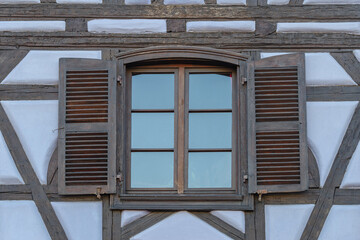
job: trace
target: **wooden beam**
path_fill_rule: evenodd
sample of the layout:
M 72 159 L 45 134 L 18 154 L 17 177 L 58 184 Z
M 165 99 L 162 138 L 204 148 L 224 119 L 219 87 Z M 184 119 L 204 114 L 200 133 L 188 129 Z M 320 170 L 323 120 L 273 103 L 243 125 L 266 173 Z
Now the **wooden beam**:
M 167 19 L 224 19 L 228 20 L 233 19 L 247 19 L 245 20 L 265 19 L 277 21 L 359 21 L 360 17 L 360 4 L 354 5 L 310 5 L 299 7 L 295 7 L 286 5 L 278 6 L 262 6 L 252 7 L 256 4 L 256 0 L 248 0 L 249 6 L 223 5 L 164 5 L 160 4 L 142 5 L 101 4 L 5 4 L 1 4 L 0 9 L 0 18 L 13 19 L 37 19 L 41 18 L 54 19 L 79 18 L 95 19 L 98 18 L 126 18 L 130 19 L 134 18 Z
M 337 205 L 348 205 L 352 204 L 356 205 L 360 205 L 360 190 L 358 189 L 336 189 L 335 193 L 334 204 Z
M 245 234 L 239 230 L 228 224 L 217 217 L 213 215 L 209 212 L 190 212 L 194 215 L 205 222 L 219 231 L 223 233 L 232 239 L 237 240 L 245 240 Z
M 274 204 L 278 205 L 285 204 L 315 204 L 319 196 L 320 190 L 318 189 L 311 189 L 304 192 L 294 193 L 289 193 L 269 194 L 263 195 L 262 197 L 265 204 Z
M 344 69 L 359 86 L 360 82 L 360 63 L 357 59 L 352 51 L 350 52 L 332 52 L 330 53 L 332 57 L 336 58 L 335 59 Z
M 57 147 L 56 147 L 53 153 L 49 162 L 47 173 L 47 185 L 56 185 L 57 187 L 57 182 L 58 158 L 58 151 Z
M 4 137 L 5 141 L 17 167 L 17 168 L 25 183 L 29 185 L 32 193 L 32 197 L 36 205 L 48 231 L 50 236 L 54 240 L 63 240 L 67 239 L 65 232 L 48 198 L 38 178 L 26 154 L 16 133 L 1 104 L 0 105 L 0 129 Z
M 0 38 L 0 48 L 24 48 L 28 49 L 73 48 L 79 49 L 80 48 L 89 49 L 94 48 L 98 49 L 107 48 L 140 48 L 152 46 L 171 45 L 191 45 L 212 47 L 217 48 L 242 50 L 247 49 L 258 49 L 267 50 L 272 49 L 294 51 L 300 50 L 305 51 L 310 51 L 313 49 L 353 49 L 360 48 L 360 36 L 341 33 L 279 33 L 262 36 L 256 36 L 256 33 L 223 32 L 197 33 L 192 32 L 176 33 L 140 34 L 102 34 L 84 33 L 62 32 L 51 33 L 25 32 L 2 32 Z
M 108 195 L 106 195 L 102 197 L 102 239 L 109 239 L 109 240 L 113 239 L 112 236 L 112 219 L 113 221 L 112 210 L 109 208 L 111 207 L 110 200 L 110 196 Z
M 255 208 L 254 212 L 255 216 L 255 224 L 256 240 L 264 240 L 266 239 L 265 234 L 265 206 L 264 201 L 261 201 L 261 202 L 256 199 L 255 200 Z
M 17 65 L 27 54 L 30 51 L 26 50 L 1 50 L 0 53 L 0 84 L 6 77 Z
M 300 240 L 309 240 L 318 239 L 318 238 L 331 208 L 333 204 L 335 192 L 335 188 L 340 186 L 342 180 L 349 162 L 359 142 L 360 138 L 360 104 L 358 104 L 353 115 L 350 123 L 341 144 L 323 188 L 320 190 L 320 194 L 302 235 Z
M 173 214 L 171 213 L 173 212 L 151 212 L 151 213 L 136 220 L 135 221 L 128 224 L 122 228 L 122 240 L 128 240 L 132 237 L 141 232 L 161 221 L 166 218 Z
M 317 86 L 315 87 L 309 86 L 306 88 L 307 94 L 307 101 L 360 101 L 360 86 Z
M 304 2 L 304 0 L 290 0 L 289 3 L 290 6 L 302 6 Z
M 309 171 L 308 169 L 309 181 L 309 188 L 319 188 L 320 186 L 320 176 L 317 161 L 315 157 L 315 156 L 309 146 L 308 148 L 308 165 Z
M 57 100 L 58 98 L 58 87 L 55 85 L 21 85 L 1 84 L 0 87 L 0 100 Z

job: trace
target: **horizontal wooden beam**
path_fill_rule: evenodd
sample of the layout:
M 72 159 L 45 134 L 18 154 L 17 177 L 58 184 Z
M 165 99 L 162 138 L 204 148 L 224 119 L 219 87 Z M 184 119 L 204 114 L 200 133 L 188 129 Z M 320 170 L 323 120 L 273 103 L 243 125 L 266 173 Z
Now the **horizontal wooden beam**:
M 27 32 L 18 33 L 16 32 L 2 32 L 0 38 L 0 49 L 33 48 L 47 49 L 54 48 L 80 48 L 89 49 L 94 48 L 98 49 L 109 48 L 140 48 L 152 46 L 171 45 L 180 45 L 203 46 L 226 49 L 235 49 L 239 50 L 248 49 L 258 49 L 267 50 L 271 49 L 286 50 L 297 51 L 295 50 L 310 51 L 313 49 L 355 49 L 360 48 L 360 35 L 355 35 L 340 33 L 278 33 L 262 36 L 258 36 L 254 33 L 225 32 L 197 33 L 190 32 L 180 33 L 137 34 L 103 34 L 83 33 L 65 32 L 49 33 Z
M 57 100 L 58 98 L 58 87 L 55 85 L 21 85 L 1 84 L 0 87 L 0 100 Z
M 313 87 L 309 86 L 306 88 L 307 92 L 307 101 L 360 101 L 360 86 L 355 85 L 357 86 L 315 86 Z
M 321 21 L 358 21 L 360 18 L 360 5 L 322 5 L 294 7 L 295 6 L 259 6 L 255 7 L 239 6 L 213 5 L 194 5 L 190 6 L 168 5 L 131 5 L 97 4 L 95 5 L 85 4 L 6 4 L 1 4 L 0 9 L 0 18 L 13 19 L 37 19 L 41 18 L 54 19 L 77 18 L 86 18 L 90 19 L 103 18 L 125 18 L 176 19 L 246 19 L 265 19 L 277 21 L 308 21 L 312 20 Z

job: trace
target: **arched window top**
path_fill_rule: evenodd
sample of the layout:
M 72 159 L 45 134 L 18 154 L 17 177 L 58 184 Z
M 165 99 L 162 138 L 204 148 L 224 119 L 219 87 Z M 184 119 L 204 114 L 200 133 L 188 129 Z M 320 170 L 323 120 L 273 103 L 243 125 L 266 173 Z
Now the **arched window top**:
M 230 64 L 237 65 L 239 64 L 239 61 L 247 61 L 249 56 L 245 55 L 224 50 L 202 47 L 178 46 L 167 46 L 165 47 L 151 47 L 127 52 L 119 54 L 117 57 L 119 60 L 123 60 L 124 64 L 128 64 L 150 60 L 170 59 L 171 60 L 183 59 L 206 60 L 211 60 Z

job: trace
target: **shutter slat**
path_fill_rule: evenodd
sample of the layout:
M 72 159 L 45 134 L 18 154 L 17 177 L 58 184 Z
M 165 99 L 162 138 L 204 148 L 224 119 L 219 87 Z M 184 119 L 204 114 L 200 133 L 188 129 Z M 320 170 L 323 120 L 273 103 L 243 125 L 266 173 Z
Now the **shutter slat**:
M 59 89 L 60 97 L 60 103 L 59 168 L 59 193 L 64 194 L 96 194 L 100 188 L 100 193 L 115 193 L 115 160 L 116 138 L 115 117 L 116 108 L 115 104 L 116 78 L 116 63 L 109 61 L 96 60 L 88 59 L 60 59 L 60 85 Z
M 305 110 L 305 90 L 304 67 L 304 57 L 301 53 L 294 55 L 286 55 L 269 58 L 257 61 L 249 64 L 248 100 L 249 122 L 249 186 L 250 192 L 293 192 L 307 190 L 307 158 Z

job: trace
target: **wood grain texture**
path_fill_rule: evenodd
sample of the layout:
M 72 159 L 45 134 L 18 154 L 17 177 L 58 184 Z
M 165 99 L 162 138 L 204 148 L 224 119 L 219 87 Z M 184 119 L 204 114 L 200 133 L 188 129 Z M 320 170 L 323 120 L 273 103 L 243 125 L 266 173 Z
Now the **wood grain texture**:
M 28 53 L 30 51 L 26 50 L 1 50 L 0 53 L 0 83 L 4 80 L 9 73 L 13 70 Z
M 360 86 L 309 86 L 306 88 L 307 94 L 307 101 L 360 101 Z
M 87 32 L 87 20 L 83 18 L 70 18 L 65 20 L 66 24 L 66 26 L 65 30 L 69 32 Z
M 320 177 L 319 170 L 318 166 L 317 161 L 313 152 L 310 148 L 309 146 L 308 148 L 308 162 L 309 188 L 319 188 L 320 186 Z
M 111 205 L 110 200 L 110 196 L 108 195 L 102 197 L 102 239 L 109 239 L 109 240 L 113 239 L 112 236 L 112 222 L 113 218 L 111 208 L 110 210 Z
M 332 57 L 336 58 L 335 59 L 344 69 L 359 86 L 360 82 L 360 63 L 357 59 L 352 51 L 348 52 L 334 52 L 330 53 Z
M 59 220 L 56 215 L 54 210 L 35 172 L 24 150 L 18 137 L 1 104 L 0 105 L 0 129 L 17 168 L 25 183 L 29 185 L 32 193 L 32 197 L 37 207 L 51 238 L 54 240 L 63 240 L 67 239 L 65 232 Z
M 58 98 L 58 87 L 55 85 L 35 85 L 1 84 L 0 87 L 0 100 L 57 100 Z
M 228 224 L 217 217 L 208 212 L 190 212 L 194 215 L 208 224 L 229 237 L 235 240 L 245 240 L 245 234 L 239 230 Z
M 302 235 L 300 240 L 312 240 L 318 238 L 328 215 L 333 204 L 335 192 L 336 188 L 340 186 L 342 180 L 349 162 L 357 146 L 360 139 L 360 104 L 358 104 L 353 115 L 341 144 L 323 188 L 320 190 L 320 194 Z
M 304 2 L 304 0 L 290 0 L 288 5 L 295 6 L 302 6 Z
M 56 147 L 53 153 L 49 162 L 47 174 L 47 185 L 57 185 L 57 179 L 58 161 L 58 151 L 57 147 Z

